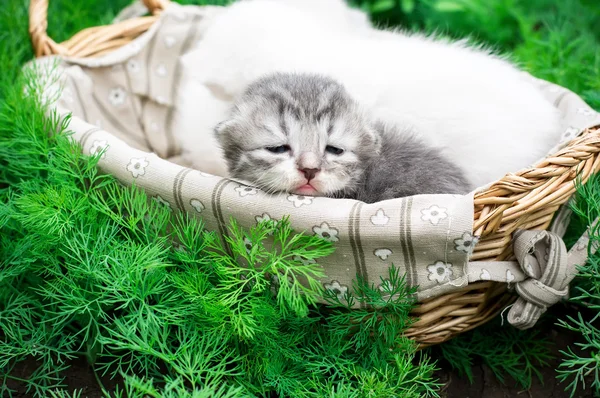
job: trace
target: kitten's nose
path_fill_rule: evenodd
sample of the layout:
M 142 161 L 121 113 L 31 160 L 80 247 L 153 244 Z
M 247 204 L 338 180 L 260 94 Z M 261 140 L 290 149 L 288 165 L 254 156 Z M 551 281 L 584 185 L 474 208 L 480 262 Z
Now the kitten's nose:
M 310 180 L 314 178 L 318 171 L 319 173 L 320 169 L 314 168 L 306 168 L 300 170 L 304 175 L 306 179 L 310 181 Z
M 301 153 L 298 159 L 298 163 L 301 169 L 308 168 L 318 168 L 320 165 L 320 157 L 315 153 L 311 151 L 307 151 Z

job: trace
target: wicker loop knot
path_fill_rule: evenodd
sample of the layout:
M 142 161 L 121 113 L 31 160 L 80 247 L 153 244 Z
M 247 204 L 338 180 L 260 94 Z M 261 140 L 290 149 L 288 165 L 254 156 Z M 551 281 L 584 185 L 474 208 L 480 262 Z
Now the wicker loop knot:
M 520 297 L 508 312 L 508 320 L 511 324 L 520 329 L 526 329 L 533 326 L 548 307 L 556 303 L 568 295 L 568 285 L 574 276 L 568 261 L 568 253 L 564 243 L 558 235 L 547 231 L 518 231 L 515 235 L 514 250 L 517 260 L 522 270 L 528 278 L 516 284 L 515 289 Z

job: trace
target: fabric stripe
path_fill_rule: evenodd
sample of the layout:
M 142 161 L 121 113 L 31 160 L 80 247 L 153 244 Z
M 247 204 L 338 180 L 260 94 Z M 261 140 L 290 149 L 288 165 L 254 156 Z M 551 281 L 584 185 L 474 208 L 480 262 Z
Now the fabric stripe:
M 403 199 L 401 202 L 400 215 L 399 225 L 400 229 L 400 242 L 403 255 L 404 259 L 404 265 L 406 282 L 407 286 L 411 287 L 415 285 L 413 285 L 412 275 L 409 271 L 411 270 L 410 261 L 409 251 L 406 236 L 406 216 L 407 200 Z
M 166 118 L 166 129 L 165 134 L 167 141 L 167 145 L 166 150 L 167 156 L 173 156 L 179 153 L 182 149 L 178 147 L 178 144 L 174 137 L 174 133 L 172 127 L 173 122 L 174 108 L 170 106 Z M 202 17 L 197 15 L 192 19 L 191 27 L 187 33 L 186 38 L 178 58 L 179 58 L 189 50 L 193 44 L 193 38 L 196 37 L 199 22 Z M 173 101 L 176 96 L 176 91 L 179 86 L 181 78 L 181 63 L 177 61 L 171 88 L 171 101 Z
M 406 219 L 406 232 L 407 244 L 409 252 L 409 257 L 410 271 L 412 275 L 411 278 L 414 284 L 418 284 L 418 278 L 416 265 L 416 261 L 412 239 L 412 233 L 411 218 L 413 202 L 413 197 L 407 198 Z
M 90 135 L 93 134 L 93 133 L 101 130 L 101 128 L 97 127 L 95 127 L 90 129 L 84 133 L 79 141 L 82 148 L 85 147 L 87 141 Z
M 538 320 L 545 310 L 543 309 L 546 307 L 534 307 L 532 304 L 532 310 L 525 313 L 524 315 L 526 316 L 527 322 L 533 326 L 537 320 Z
M 560 252 L 561 252 L 558 240 L 553 235 L 547 234 L 545 238 L 545 246 L 549 248 L 549 255 L 553 256 L 549 257 L 544 267 L 544 271 L 539 280 L 542 283 L 547 286 L 553 286 L 559 273 L 560 264 L 558 263 L 560 256 Z
M 360 217 L 363 203 L 359 203 L 356 209 L 354 224 L 354 240 L 358 251 L 358 255 L 359 267 L 361 271 L 361 275 L 367 284 L 369 281 L 369 277 L 365 259 L 364 251 L 362 245 L 361 239 L 360 224 Z
M 193 170 L 186 168 L 179 172 L 176 176 L 174 180 L 173 189 L 173 195 L 176 205 L 180 210 L 185 211 L 185 209 L 182 194 L 182 189 L 183 182 L 188 173 Z
M 551 277 L 548 283 L 545 283 L 546 286 L 556 287 L 558 277 L 559 277 L 562 265 L 560 263 L 560 259 L 562 252 L 562 247 L 558 237 L 550 234 L 550 248 L 554 248 L 554 250 L 550 250 L 554 255 L 552 259 L 549 258 L 548 264 L 552 264 L 554 266 L 551 270 Z
M 541 307 L 544 307 L 548 304 L 540 300 L 520 284 L 516 284 L 515 288 L 519 295 L 527 301 Z
M 349 221 L 348 228 L 348 233 L 355 264 L 356 274 L 363 278 L 362 270 L 359 253 L 355 236 L 354 236 L 356 220 L 357 216 L 357 210 L 360 206 L 360 202 L 356 202 L 351 208 L 350 213 L 348 217 Z
M 521 329 L 533 326 L 541 314 L 541 308 L 529 302 L 525 302 L 522 306 L 521 310 L 514 314 L 519 317 L 518 321 L 516 322 L 515 326 Z
M 363 203 L 357 202 L 351 209 L 349 216 L 348 234 L 353 254 L 355 265 L 356 274 L 367 283 L 369 282 L 369 277 L 366 269 L 364 251 L 361 244 L 360 237 L 360 227 L 359 219 Z M 366 304 L 362 301 L 359 306 L 362 308 L 366 308 Z
M 232 183 L 232 181 L 225 179 L 223 179 L 216 185 L 213 191 L 211 199 L 211 203 L 214 216 L 217 222 L 217 226 L 225 248 L 228 254 L 231 256 L 233 255 L 229 246 L 226 241 L 226 237 L 228 236 L 224 218 L 221 205 L 221 199 L 222 193 L 225 187 L 230 183 Z
M 549 249 L 549 257 L 547 263 L 546 261 L 544 272 L 540 278 L 539 277 L 540 282 L 547 286 L 553 286 L 553 282 L 556 277 L 556 274 L 558 270 L 557 257 L 559 251 L 555 244 L 556 243 L 552 236 L 548 235 L 546 238 L 546 244 Z

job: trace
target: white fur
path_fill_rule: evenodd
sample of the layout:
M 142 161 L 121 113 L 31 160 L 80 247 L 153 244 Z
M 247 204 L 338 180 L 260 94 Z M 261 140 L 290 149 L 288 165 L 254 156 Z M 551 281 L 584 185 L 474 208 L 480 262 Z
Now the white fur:
M 227 102 L 217 101 L 202 90 L 204 84 L 220 87 L 232 98 L 240 95 L 250 82 L 269 72 L 315 72 L 331 76 L 345 85 L 351 95 L 375 116 L 385 121 L 414 128 L 427 143 L 443 148 L 447 156 L 458 164 L 475 186 L 481 186 L 529 165 L 542 157 L 558 141 L 559 113 L 516 67 L 485 50 L 470 47 L 464 42 L 450 43 L 422 36 L 373 30 L 358 11 L 347 9 L 341 0 L 253 0 L 236 3 L 217 15 L 201 41 L 182 61 L 187 78 L 180 93 L 179 113 L 175 120 L 178 137 L 196 160 L 195 167 L 225 176 L 225 164 L 216 145 L 211 126 L 226 118 Z

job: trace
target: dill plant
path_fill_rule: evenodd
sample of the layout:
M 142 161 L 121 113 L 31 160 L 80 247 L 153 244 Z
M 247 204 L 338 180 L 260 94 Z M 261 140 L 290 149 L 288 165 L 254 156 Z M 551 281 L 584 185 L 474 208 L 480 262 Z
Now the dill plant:
M 559 319 L 558 324 L 565 329 L 581 334 L 581 340 L 575 343 L 576 347 L 569 347 L 566 351 L 562 351 L 563 360 L 557 372 L 559 380 L 565 384 L 567 390 L 573 395 L 580 389 L 588 389 L 600 396 L 600 252 L 590 255 L 586 264 L 581 264 L 578 268 L 579 273 L 572 287 L 570 302 L 577 306 L 579 310 L 574 314 Z M 574 234 L 580 234 L 585 227 L 592 226 L 590 230 L 590 246 L 598 246 L 600 242 L 600 232 L 598 223 L 594 224 L 600 215 L 600 177 L 597 173 L 584 185 L 579 184 L 572 208 L 577 218 L 573 230 Z
M 554 358 L 550 350 L 551 341 L 542 332 L 543 328 L 541 325 L 532 330 L 521 331 L 509 325 L 502 325 L 501 319 L 497 318 L 490 322 L 441 345 L 434 350 L 460 375 L 466 377 L 471 383 L 474 381 L 472 368 L 476 361 L 480 362 L 488 366 L 498 380 L 503 383 L 507 383 L 507 376 L 524 389 L 529 389 L 535 376 L 543 383 L 543 378 L 540 369 L 549 366 L 549 361 Z
M 25 383 L 33 396 L 80 397 L 81 391 L 68 393 L 63 379 L 74 358 L 85 357 L 96 374 L 124 380 L 115 391 L 104 390 L 105 395 L 119 397 L 284 397 L 410 397 L 437 396 L 438 385 L 433 378 L 434 363 L 400 333 L 410 324 L 408 315 L 414 303 L 397 268 L 392 267 L 382 290 L 359 280 L 344 299 L 326 294 L 318 281 L 324 274 L 317 261 L 334 250 L 330 242 L 292 230 L 288 220 L 266 221 L 246 230 L 231 219 L 226 241 L 203 228 L 202 221 L 168 209 L 135 187 L 124 187 L 109 175 L 101 174 L 96 167 L 100 155 L 86 158 L 69 138 L 69 119 L 61 121 L 56 115 L 45 116 L 42 104 L 24 94 L 23 86 L 36 90 L 35 76 L 27 72 L 2 88 L 3 100 L 0 106 L 0 317 L 0 386 L 3 396 L 12 396 L 14 381 Z M 32 375 L 18 379 L 13 370 L 23 360 L 34 360 L 37 367 Z M 352 304 L 360 301 L 374 307 L 373 311 L 352 310 Z M 325 295 L 330 306 L 317 305 L 317 298 Z
M 19 68 L 33 55 L 27 44 L 27 9 L 21 0 L 8 0 L 0 9 L 0 239 L 0 369 L 2 395 L 9 395 L 15 366 L 24 359 L 35 358 L 38 368 L 24 381 L 37 396 L 80 397 L 82 391 L 66 392 L 63 378 L 72 358 L 85 356 L 97 373 L 123 377 L 123 384 L 109 394 L 120 397 L 216 397 L 267 396 L 273 392 L 283 396 L 318 397 L 435 396 L 437 386 L 431 377 L 434 364 L 398 333 L 408 326 L 407 314 L 411 306 L 410 292 L 393 268 L 382 292 L 358 279 L 347 298 L 328 295 L 329 307 L 314 305 L 314 297 L 322 293 L 316 284 L 295 284 L 287 277 L 316 279 L 321 271 L 318 267 L 304 268 L 293 258 L 297 255 L 317 259 L 332 249 L 323 242 L 308 245 L 308 239 L 292 232 L 287 224 L 263 224 L 245 231 L 231 221 L 232 239 L 226 243 L 238 257 L 233 258 L 218 239 L 195 220 L 167 212 L 134 187 L 126 188 L 95 170 L 96 158 L 85 158 L 67 138 L 69 125 L 45 116 L 39 104 L 22 96 L 22 86 L 30 84 L 30 76 L 17 77 Z M 440 32 L 453 37 L 468 35 L 499 48 L 536 75 L 570 88 L 598 109 L 600 85 L 598 43 L 597 4 L 583 1 L 532 0 L 526 4 L 515 0 L 358 0 L 352 2 L 369 11 L 377 23 Z M 546 343 L 528 332 L 509 332 L 499 338 L 491 326 L 442 345 L 443 355 L 468 377 L 473 358 L 483 358 L 501 378 L 507 373 L 526 386 L 547 358 Z M 562 320 L 560 324 L 583 335 L 580 350 L 567 350 L 558 375 L 573 393 L 579 388 L 598 388 L 598 281 L 598 258 L 594 255 L 582 269 L 573 301 L 588 312 Z M 49 34 L 60 42 L 85 27 L 108 23 L 129 0 L 73 2 L 51 0 Z M 584 204 L 600 204 L 600 181 L 588 183 L 578 203 L 582 226 L 592 218 Z M 294 255 L 281 255 L 283 247 L 262 239 L 272 232 Z M 368 303 L 374 311 L 350 310 L 348 302 Z M 196 4 L 227 4 L 227 0 L 184 0 Z M 246 238 L 253 242 L 248 254 Z

